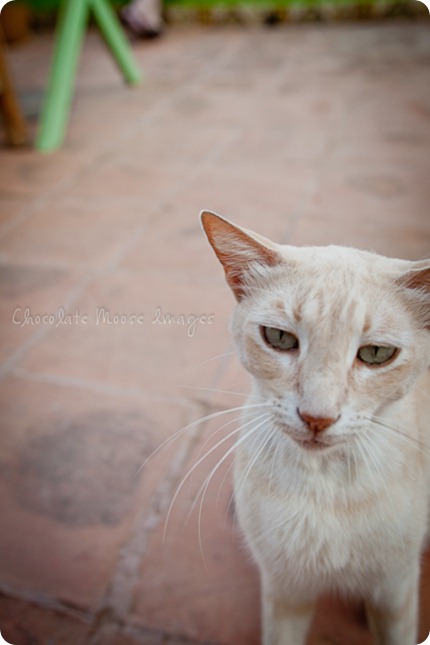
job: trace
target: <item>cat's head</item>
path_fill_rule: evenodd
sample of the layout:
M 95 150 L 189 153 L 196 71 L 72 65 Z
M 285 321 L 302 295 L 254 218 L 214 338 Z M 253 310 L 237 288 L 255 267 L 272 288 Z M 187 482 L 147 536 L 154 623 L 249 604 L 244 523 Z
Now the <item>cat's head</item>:
M 430 261 L 414 262 L 387 258 L 376 254 L 345 247 L 295 247 L 277 244 L 206 211 L 201 214 L 203 226 L 211 245 L 224 268 L 227 281 L 237 300 L 232 323 L 232 329 L 241 362 L 252 376 L 256 394 L 273 404 L 273 414 L 277 424 L 302 447 L 314 450 L 344 441 L 368 419 L 379 415 L 410 391 L 419 375 L 430 366 Z

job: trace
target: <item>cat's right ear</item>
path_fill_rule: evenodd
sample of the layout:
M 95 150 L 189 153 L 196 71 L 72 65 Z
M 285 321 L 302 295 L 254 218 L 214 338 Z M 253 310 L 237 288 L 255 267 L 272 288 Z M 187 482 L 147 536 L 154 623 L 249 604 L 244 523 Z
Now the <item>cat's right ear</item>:
M 408 296 L 421 324 L 430 331 L 430 260 L 413 262 L 411 269 L 397 280 L 397 284 L 407 289 Z
M 276 248 L 275 244 L 261 236 L 236 226 L 227 220 L 209 211 L 202 211 L 200 215 L 202 226 L 216 255 L 223 266 L 227 281 L 238 301 L 242 299 L 246 292 L 246 286 L 252 273 L 257 267 L 274 266 L 281 263 L 282 259 Z

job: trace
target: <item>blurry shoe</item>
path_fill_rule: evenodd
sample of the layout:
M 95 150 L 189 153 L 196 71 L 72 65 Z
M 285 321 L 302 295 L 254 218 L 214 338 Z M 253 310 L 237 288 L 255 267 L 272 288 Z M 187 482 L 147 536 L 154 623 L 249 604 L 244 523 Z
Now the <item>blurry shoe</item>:
M 122 9 L 120 15 L 122 21 L 131 31 L 135 35 L 140 38 L 154 38 L 161 35 L 163 28 L 163 22 L 161 12 L 160 0 L 131 0 L 133 1 Z

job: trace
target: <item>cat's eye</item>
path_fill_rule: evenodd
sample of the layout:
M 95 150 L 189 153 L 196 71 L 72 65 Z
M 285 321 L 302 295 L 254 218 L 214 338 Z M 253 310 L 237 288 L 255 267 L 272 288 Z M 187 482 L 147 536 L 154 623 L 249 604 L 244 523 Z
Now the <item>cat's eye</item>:
M 367 345 L 360 348 L 358 352 L 357 357 L 360 361 L 369 365 L 374 366 L 384 365 L 393 359 L 398 354 L 398 350 L 395 346 L 373 345 Z
M 284 330 L 272 327 L 263 326 L 261 329 L 263 337 L 270 346 L 281 351 L 288 351 L 296 349 L 299 347 L 299 342 L 296 336 L 293 334 Z

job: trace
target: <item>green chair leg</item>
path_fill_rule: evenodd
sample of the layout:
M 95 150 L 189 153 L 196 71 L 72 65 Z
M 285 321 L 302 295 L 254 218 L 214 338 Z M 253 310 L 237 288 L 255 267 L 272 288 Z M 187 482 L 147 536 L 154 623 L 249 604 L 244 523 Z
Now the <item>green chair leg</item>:
M 126 81 L 131 84 L 137 84 L 141 79 L 141 74 L 134 62 L 130 50 L 129 45 L 116 16 L 110 4 L 105 0 L 90 0 L 93 13 L 102 34 L 111 50 Z
M 70 109 L 77 63 L 88 18 L 89 12 L 92 11 L 103 36 L 111 50 L 114 57 L 127 82 L 131 84 L 139 83 L 141 77 L 140 72 L 134 63 L 127 40 L 112 8 L 107 0 L 62 0 L 50 78 L 41 117 L 40 125 L 36 139 L 36 148 L 41 151 L 51 151 L 61 146 L 63 142 Z
M 63 0 L 60 11 L 56 41 L 54 47 L 53 60 L 49 82 L 42 113 L 40 127 L 36 139 L 36 148 L 41 151 L 51 151 L 61 146 L 63 141 L 70 108 L 77 63 L 88 16 L 88 0 Z

